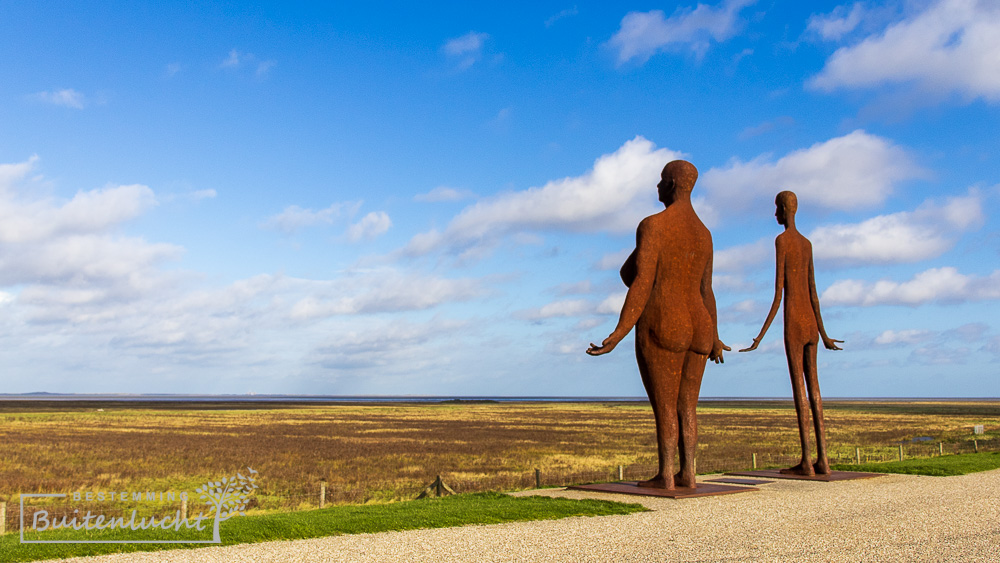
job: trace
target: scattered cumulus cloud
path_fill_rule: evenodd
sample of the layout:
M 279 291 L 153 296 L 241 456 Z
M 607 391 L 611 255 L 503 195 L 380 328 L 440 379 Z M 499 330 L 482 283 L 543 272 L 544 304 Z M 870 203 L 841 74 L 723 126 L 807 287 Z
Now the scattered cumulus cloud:
M 558 21 L 565 18 L 574 16 L 578 15 L 579 11 L 575 5 L 571 8 L 565 9 L 549 17 L 545 22 L 545 27 L 550 27 Z
M 845 6 L 838 6 L 830 14 L 816 14 L 810 17 L 807 26 L 807 32 L 811 32 L 828 41 L 836 41 L 857 28 L 866 14 L 866 10 L 862 3 L 858 2 L 849 7 Z
M 828 60 L 820 73 L 808 81 L 808 87 L 824 91 L 879 88 L 889 84 L 911 85 L 923 92 L 941 96 L 956 94 L 968 101 L 981 98 L 991 102 L 1000 101 L 1000 73 L 996 70 L 1000 56 L 1000 5 L 994 2 L 977 0 L 939 0 L 928 4 L 927 8 L 889 26 L 880 33 L 869 36 L 857 44 L 840 48 Z M 831 34 L 838 29 L 836 20 L 830 20 Z
M 925 341 L 934 336 L 932 332 L 927 330 L 912 329 L 897 330 L 885 330 L 874 339 L 875 344 L 886 346 L 901 344 L 913 344 Z
M 443 232 L 434 230 L 414 236 L 403 251 L 407 255 L 422 255 L 438 249 L 446 248 L 459 253 L 472 247 L 489 247 L 501 237 L 523 231 L 613 232 L 618 233 L 633 231 L 642 218 L 658 211 L 655 187 L 664 164 L 680 157 L 680 153 L 663 148 L 657 149 L 653 143 L 640 136 L 623 145 L 613 153 L 604 155 L 596 160 L 591 170 L 582 175 L 550 181 L 544 185 L 487 198 L 467 207 L 454 218 Z
M 458 201 L 475 196 L 472 192 L 468 190 L 455 188 L 444 186 L 438 186 L 426 193 L 414 195 L 414 200 L 420 202 L 445 202 Z
M 287 234 L 292 234 L 301 229 L 317 225 L 332 224 L 339 219 L 352 216 L 360 209 L 362 202 L 343 202 L 333 203 L 329 207 L 319 210 L 304 208 L 294 205 L 290 205 L 280 213 L 269 218 L 262 223 L 263 228 L 277 230 Z
M 965 196 L 949 198 L 943 205 L 928 200 L 913 212 L 901 212 L 876 216 L 856 224 L 836 224 L 817 227 L 808 236 L 813 243 L 815 259 L 844 264 L 877 263 L 902 263 L 915 262 L 939 256 L 951 248 L 960 232 L 981 225 L 984 219 L 979 193 L 974 190 Z
M 742 22 L 738 15 L 743 8 L 753 4 L 756 0 L 726 0 L 714 6 L 699 3 L 695 8 L 679 8 L 668 18 L 661 9 L 644 12 L 630 12 L 623 17 L 619 29 L 607 43 L 616 51 L 619 66 L 634 59 L 641 65 L 656 53 L 674 49 L 689 49 L 700 57 L 707 51 L 712 42 L 722 42 L 734 36 L 739 30 Z
M 626 248 L 619 251 L 602 256 L 594 266 L 599 270 L 619 270 L 635 248 Z
M 719 250 L 715 250 L 713 258 L 713 272 L 740 272 L 773 258 L 775 254 L 773 241 L 765 238 L 752 243 L 727 248 Z
M 347 233 L 348 237 L 351 241 L 370 240 L 388 231 L 392 224 L 390 217 L 385 212 L 379 211 L 369 213 L 356 223 L 349 226 Z
M 485 33 L 470 31 L 464 35 L 446 41 L 441 50 L 448 58 L 454 61 L 457 66 L 458 70 L 466 70 L 472 66 L 482 58 L 484 45 L 490 36 Z
M 851 279 L 837 281 L 821 294 L 823 303 L 831 305 L 859 306 L 900 305 L 916 306 L 929 303 L 950 303 L 968 301 L 1000 300 L 1000 269 L 989 275 L 983 276 L 961 274 L 955 267 L 931 268 L 916 275 L 913 279 L 903 282 L 888 280 L 870 281 Z
M 772 214 L 774 195 L 783 190 L 793 190 L 798 196 L 801 205 L 840 210 L 854 210 L 873 207 L 883 203 L 901 181 L 926 175 L 905 150 L 886 139 L 858 130 L 793 152 L 775 160 L 763 155 L 747 162 L 734 159 L 722 168 L 713 168 L 704 173 L 699 183 L 708 192 L 706 204 L 713 212 L 730 214 L 765 213 L 764 201 Z
M 85 99 L 83 94 L 73 89 L 59 89 L 61 90 L 45 91 L 35 94 L 35 98 L 45 103 L 75 109 L 83 109 L 85 105 Z

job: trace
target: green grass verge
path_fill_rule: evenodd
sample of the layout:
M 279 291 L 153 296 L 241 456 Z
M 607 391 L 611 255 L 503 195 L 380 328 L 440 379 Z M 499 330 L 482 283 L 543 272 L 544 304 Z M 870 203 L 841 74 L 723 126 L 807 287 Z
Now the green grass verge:
M 539 496 L 513 497 L 499 493 L 479 493 L 378 505 L 347 505 L 309 511 L 236 517 L 223 523 L 220 530 L 222 545 L 311 538 L 350 534 L 523 521 L 557 519 L 573 516 L 594 516 L 627 514 L 647 510 L 640 504 L 628 504 L 597 500 L 577 500 Z M 0 537 L 0 561 L 7 562 L 33 561 L 126 552 L 207 547 L 214 544 L 21 544 L 18 533 Z M 52 540 L 141 539 L 211 539 L 211 520 L 206 530 L 196 536 L 173 532 L 127 531 L 116 530 L 109 532 L 59 530 L 26 535 L 26 539 Z
M 949 455 L 929 458 L 917 458 L 898 461 L 854 465 L 850 464 L 839 464 L 831 466 L 834 470 L 926 475 L 935 476 L 951 476 L 991 470 L 1000 468 L 1000 452 Z

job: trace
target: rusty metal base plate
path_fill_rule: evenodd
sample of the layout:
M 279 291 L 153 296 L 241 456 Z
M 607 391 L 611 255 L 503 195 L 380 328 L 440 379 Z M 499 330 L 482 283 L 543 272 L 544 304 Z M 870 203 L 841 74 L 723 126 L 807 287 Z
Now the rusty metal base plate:
M 727 472 L 726 475 L 755 477 L 755 478 L 786 479 L 816 481 L 826 482 L 847 480 L 862 479 L 884 476 L 886 474 L 876 473 L 855 472 L 841 471 L 833 471 L 827 475 L 819 475 L 809 476 L 793 474 L 787 474 L 781 473 L 779 469 L 766 469 L 764 470 L 743 471 L 735 472 Z
M 749 485 L 753 486 L 773 483 L 773 480 L 759 480 L 753 479 L 731 478 L 719 478 L 717 479 L 710 479 L 706 482 L 717 483 L 723 483 L 741 485 Z
M 572 486 L 567 487 L 567 489 L 649 496 L 665 497 L 678 499 L 683 498 L 690 498 L 747 492 L 758 490 L 751 487 L 741 487 L 711 483 L 698 483 L 695 488 L 687 487 L 670 490 L 643 487 L 639 487 L 635 481 L 623 482 L 602 483 Z

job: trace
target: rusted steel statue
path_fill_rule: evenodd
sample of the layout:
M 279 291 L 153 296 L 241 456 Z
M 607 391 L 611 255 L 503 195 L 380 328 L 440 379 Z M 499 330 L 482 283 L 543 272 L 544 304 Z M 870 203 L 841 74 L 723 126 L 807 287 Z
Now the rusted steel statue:
M 797 210 L 797 198 L 792 191 L 783 191 L 776 195 L 776 220 L 786 229 L 775 238 L 776 256 L 776 276 L 774 297 L 770 310 L 761 330 L 751 346 L 739 352 L 748 352 L 756 349 L 773 321 L 784 294 L 784 342 L 797 416 L 802 452 L 801 462 L 792 468 L 782 469 L 782 473 L 802 475 L 829 474 L 830 470 L 826 450 L 823 411 L 817 372 L 817 350 L 820 336 L 826 349 L 841 350 L 836 344 L 844 341 L 831 339 L 826 333 L 821 317 L 819 301 L 815 284 L 811 242 L 798 232 L 795 225 L 795 214 Z M 810 463 L 809 424 L 811 409 L 817 444 L 817 462 Z
M 650 480 L 639 482 L 640 486 L 658 488 L 695 487 L 695 458 L 697 442 L 696 408 L 703 374 L 708 358 L 721 364 L 724 350 L 729 350 L 718 337 L 715 299 L 712 287 L 713 248 L 711 235 L 692 208 L 691 193 L 698 176 L 697 169 L 689 162 L 678 160 L 666 164 L 657 187 L 659 199 L 667 208 L 641 221 L 638 227 L 636 248 L 621 269 L 622 281 L 629 287 L 618 325 L 601 346 L 591 345 L 587 353 L 595 356 L 610 352 L 635 327 L 635 349 L 639 371 L 653 410 L 656 427 L 659 463 L 658 473 Z M 679 473 L 674 474 L 674 456 L 679 452 L 680 468 Z

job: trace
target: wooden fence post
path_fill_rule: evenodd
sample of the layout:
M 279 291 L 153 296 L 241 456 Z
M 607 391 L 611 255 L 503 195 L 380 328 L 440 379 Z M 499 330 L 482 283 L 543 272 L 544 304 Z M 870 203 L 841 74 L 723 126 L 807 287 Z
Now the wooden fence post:
M 856 464 L 859 465 L 861 464 L 861 458 L 860 447 L 856 447 Z
M 541 487 L 541 476 L 540 469 L 536 468 L 535 471 L 535 483 L 536 489 L 540 489 Z
M 939 442 L 939 455 L 943 456 L 944 455 L 943 450 L 943 442 Z
M 752 453 L 752 469 L 755 470 L 757 469 L 757 455 L 756 453 Z
M 619 482 L 624 480 L 623 471 L 623 465 L 618 465 L 618 478 Z
M 898 457 L 899 461 L 903 461 L 903 449 L 902 445 L 899 445 L 898 448 Z
M 326 500 L 326 481 L 321 479 L 320 486 L 320 491 L 319 508 L 321 509 L 325 508 Z
M 188 511 L 187 503 L 187 499 L 182 499 L 181 502 L 181 506 L 180 510 L 181 514 L 181 519 L 183 520 L 187 519 Z
M 0 535 L 5 534 L 6 530 L 6 502 L 0 502 Z
M 979 453 L 978 442 L 978 440 L 974 439 L 974 451 L 975 453 Z

